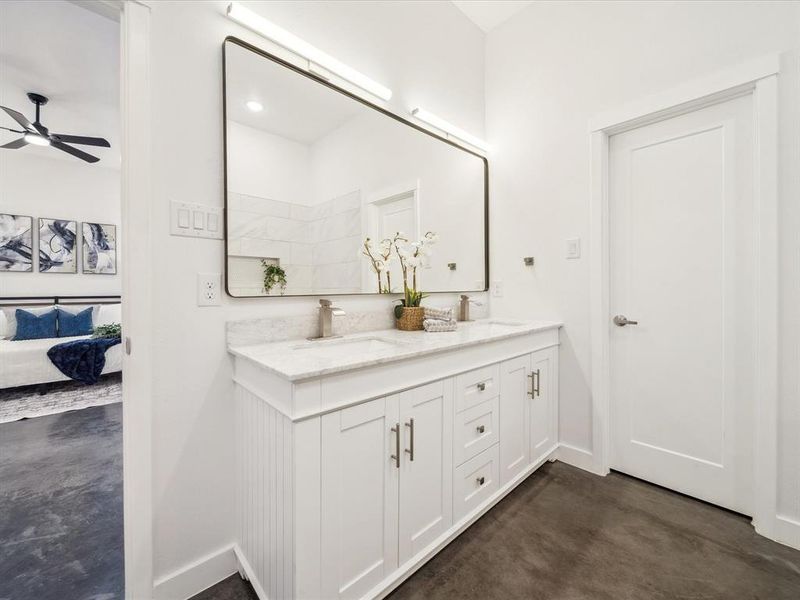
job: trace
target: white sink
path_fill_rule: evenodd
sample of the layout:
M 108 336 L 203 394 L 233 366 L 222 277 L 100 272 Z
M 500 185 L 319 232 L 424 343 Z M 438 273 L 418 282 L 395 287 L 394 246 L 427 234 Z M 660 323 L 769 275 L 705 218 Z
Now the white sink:
M 401 345 L 394 341 L 378 337 L 349 338 L 313 341 L 292 347 L 293 350 L 306 354 L 325 358 L 341 356 L 345 354 L 372 354 L 379 353 L 394 349 Z

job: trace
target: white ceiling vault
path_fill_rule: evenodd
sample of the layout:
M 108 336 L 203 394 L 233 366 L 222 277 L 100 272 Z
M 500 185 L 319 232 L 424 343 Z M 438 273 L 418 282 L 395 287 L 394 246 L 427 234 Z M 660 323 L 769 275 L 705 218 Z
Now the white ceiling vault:
M 87 146 L 75 146 L 101 158 L 100 162 L 89 166 L 120 169 L 119 55 L 119 23 L 63 0 L 43 2 L 1 0 L 0 5 L 0 104 L 21 112 L 32 122 L 36 109 L 26 96 L 26 92 L 38 92 L 49 98 L 48 104 L 42 107 L 41 122 L 54 133 L 104 137 L 110 141 L 111 149 Z M 78 159 L 52 148 L 31 145 L 17 150 L 0 150 L 0 152 L 17 152 L 82 163 Z M 0 111 L 0 126 L 19 129 L 16 123 L 4 112 Z M 16 139 L 20 135 L 0 130 L 0 145 Z M 30 35 L 33 23 L 37 35 Z
M 452 3 L 459 9 L 472 21 L 485 32 L 487 32 L 508 20 L 512 16 L 533 3 L 533 0 L 452 0 Z

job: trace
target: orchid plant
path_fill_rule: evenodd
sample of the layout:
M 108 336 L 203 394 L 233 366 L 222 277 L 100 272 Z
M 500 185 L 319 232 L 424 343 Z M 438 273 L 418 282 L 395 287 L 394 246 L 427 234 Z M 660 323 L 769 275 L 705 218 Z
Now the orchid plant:
M 393 237 L 384 239 L 377 245 L 368 236 L 364 241 L 359 252 L 369 260 L 372 269 L 376 274 L 379 293 L 392 293 L 390 265 L 393 259 L 393 253 L 397 255 L 402 273 L 404 298 L 399 300 L 400 306 L 396 307 L 396 315 L 400 313 L 403 307 L 419 307 L 425 295 L 417 286 L 417 269 L 426 266 L 432 253 L 432 247 L 438 240 L 438 234 L 428 231 L 421 240 L 412 242 L 401 232 L 396 232 Z M 383 276 L 385 272 L 386 285 L 383 284 Z
M 391 240 L 387 238 L 381 241 L 377 247 L 373 243 L 373 242 L 368 236 L 363 243 L 360 253 L 369 259 L 371 266 L 377 277 L 378 293 L 391 293 L 391 275 L 389 270 L 391 259 L 391 251 L 392 249 Z M 383 285 L 383 273 L 386 273 L 386 286 Z
M 398 256 L 403 276 L 404 292 L 404 298 L 400 300 L 400 304 L 395 309 L 395 315 L 398 319 L 402 313 L 403 307 L 419 307 L 426 294 L 417 287 L 417 269 L 425 266 L 432 252 L 431 246 L 438 241 L 438 234 L 428 231 L 420 241 L 410 242 L 402 232 L 397 232 L 392 240 L 392 244 Z M 409 276 L 411 280 L 409 285 Z

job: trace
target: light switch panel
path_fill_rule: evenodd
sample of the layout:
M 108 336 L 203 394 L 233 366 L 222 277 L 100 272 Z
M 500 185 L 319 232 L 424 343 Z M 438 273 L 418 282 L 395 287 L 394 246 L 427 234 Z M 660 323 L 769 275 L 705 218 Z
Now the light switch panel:
M 170 231 L 172 235 L 213 239 L 223 239 L 222 225 L 222 208 L 194 203 L 171 201 L 170 206 Z
M 581 254 L 580 238 L 572 238 L 566 240 L 566 259 L 576 259 L 580 258 Z

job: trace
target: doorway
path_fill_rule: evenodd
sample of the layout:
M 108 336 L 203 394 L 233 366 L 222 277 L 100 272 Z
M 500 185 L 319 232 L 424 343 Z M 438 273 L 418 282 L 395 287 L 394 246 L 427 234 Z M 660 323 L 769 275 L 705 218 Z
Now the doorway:
M 752 426 L 752 523 L 758 533 L 775 540 L 782 522 L 777 514 L 777 483 L 778 261 L 777 246 L 778 224 L 777 212 L 778 202 L 778 74 L 780 70 L 780 56 L 776 54 L 710 74 L 595 116 L 589 123 L 591 142 L 591 194 L 590 207 L 591 247 L 592 426 L 593 434 L 590 468 L 599 475 L 607 475 L 614 463 L 614 416 L 615 400 L 612 390 L 612 337 L 627 333 L 647 337 L 639 327 L 645 323 L 626 307 L 612 306 L 612 230 L 618 229 L 611 208 L 611 141 L 613 136 L 748 96 L 752 99 L 749 118 L 753 125 L 753 277 L 754 314 L 758 315 L 758 331 L 752 342 L 754 412 Z M 688 308 L 682 318 L 702 326 L 704 316 Z M 675 396 L 685 392 L 678 372 L 669 384 Z M 612 320 L 618 315 L 641 324 L 618 327 Z M 680 299 L 681 289 L 670 289 L 670 298 Z

